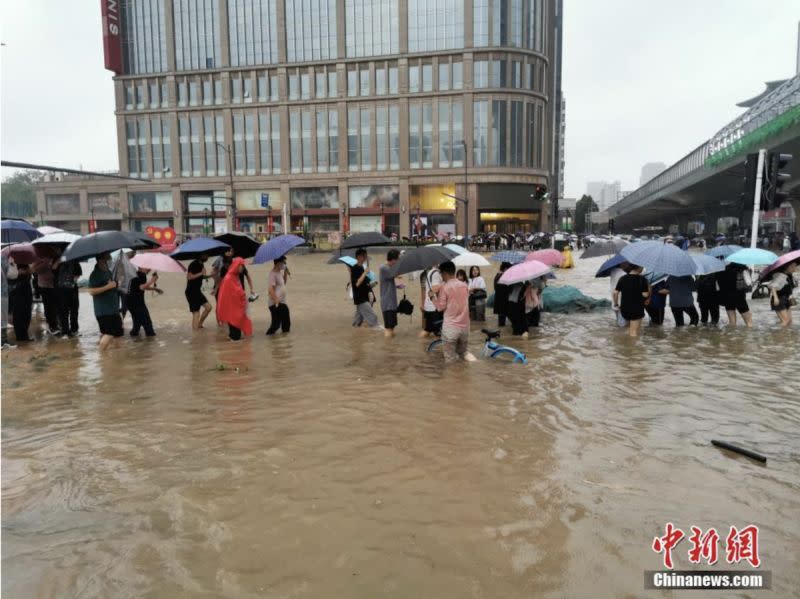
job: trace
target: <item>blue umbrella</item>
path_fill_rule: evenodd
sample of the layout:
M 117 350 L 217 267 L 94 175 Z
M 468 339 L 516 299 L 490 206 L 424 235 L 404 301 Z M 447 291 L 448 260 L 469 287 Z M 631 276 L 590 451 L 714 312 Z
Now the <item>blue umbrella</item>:
M 302 245 L 305 241 L 303 238 L 295 235 L 287 234 L 276 237 L 261 245 L 257 251 L 253 260 L 252 264 L 260 264 L 273 261 L 283 256 L 296 246 Z
M 342 256 L 337 260 L 350 267 L 354 266 L 357 262 L 356 259 L 350 256 Z M 371 282 L 377 281 L 377 276 L 371 271 L 367 273 L 367 279 Z
M 708 255 L 704 255 L 692 255 L 692 259 L 697 266 L 696 274 L 701 275 L 705 275 L 723 271 L 725 268 L 725 264 L 723 260 Z
M 612 270 L 618 267 L 624 263 L 628 261 L 619 254 L 617 254 L 604 262 L 598 270 L 595 276 L 596 278 L 609 277 Z
M 38 230 L 24 220 L 8 219 L 0 222 L 1 238 L 2 243 L 20 243 L 29 242 L 42 236 Z
M 728 256 L 726 261 L 748 266 L 763 265 L 770 265 L 778 259 L 777 255 L 769 251 L 756 248 L 744 248 Z
M 696 265 L 688 254 L 672 244 L 667 244 L 660 241 L 649 241 L 626 246 L 620 253 L 629 263 L 641 266 L 650 271 L 664 273 L 668 275 L 680 276 L 695 275 Z
M 524 262 L 527 256 L 527 252 L 515 251 L 507 251 L 501 251 L 490 257 L 490 260 L 501 262 L 507 262 L 511 264 L 518 264 Z
M 662 273 L 654 272 L 650 272 L 643 275 L 652 286 L 653 286 L 662 281 L 668 278 L 668 275 Z
M 217 240 L 204 237 L 200 237 L 189 240 L 183 243 L 174 251 L 169 256 L 176 260 L 189 260 L 197 258 L 203 255 L 210 256 L 221 255 L 231 248 L 231 246 Z
M 711 249 L 706 252 L 706 256 L 707 255 L 717 258 L 721 257 L 726 258 L 732 254 L 744 248 L 738 245 L 733 244 L 731 245 L 721 245 Z

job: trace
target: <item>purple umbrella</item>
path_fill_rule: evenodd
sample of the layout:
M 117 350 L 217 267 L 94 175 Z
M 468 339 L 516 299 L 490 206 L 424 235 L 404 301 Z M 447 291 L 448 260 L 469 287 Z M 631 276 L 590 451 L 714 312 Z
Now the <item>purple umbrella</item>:
M 789 263 L 795 261 L 800 261 L 800 250 L 794 250 L 796 251 L 789 252 L 783 255 L 765 269 L 761 274 L 760 281 L 764 281 L 773 275 L 776 270 Z
M 510 285 L 521 282 L 535 279 L 546 275 L 551 272 L 551 268 L 547 265 L 541 262 L 534 260 L 529 260 L 513 266 L 506 270 L 499 280 L 499 283 Z
M 287 234 L 273 238 L 259 247 L 252 262 L 255 265 L 270 262 L 283 256 L 295 247 L 304 244 L 305 240 L 301 237 L 295 235 Z

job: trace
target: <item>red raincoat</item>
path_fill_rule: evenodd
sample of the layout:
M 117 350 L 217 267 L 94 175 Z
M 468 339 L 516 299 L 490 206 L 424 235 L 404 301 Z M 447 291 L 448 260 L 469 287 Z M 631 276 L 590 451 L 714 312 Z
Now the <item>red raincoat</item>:
M 252 335 L 252 323 L 247 314 L 247 296 L 239 278 L 239 267 L 245 264 L 244 259 L 236 257 L 232 262 L 221 284 L 218 295 L 216 311 L 218 320 L 240 329 L 244 335 L 248 336 Z

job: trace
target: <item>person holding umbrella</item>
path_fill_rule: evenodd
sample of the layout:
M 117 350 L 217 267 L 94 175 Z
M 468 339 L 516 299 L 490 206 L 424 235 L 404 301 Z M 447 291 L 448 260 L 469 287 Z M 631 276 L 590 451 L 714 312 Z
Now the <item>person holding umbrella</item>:
M 684 313 L 688 314 L 691 326 L 697 326 L 699 320 L 699 316 L 695 307 L 693 293 L 695 289 L 695 282 L 692 276 L 669 276 L 667 280 L 667 288 L 670 300 L 670 305 L 676 327 L 684 326 Z
M 217 257 L 212 266 L 211 276 L 215 285 L 213 295 L 217 297 L 219 286 L 226 275 L 232 263 L 234 255 L 234 249 L 230 248 L 221 256 Z M 254 290 L 253 282 L 246 267 L 240 274 L 240 281 L 243 287 L 246 279 L 250 292 L 249 301 L 255 301 L 258 297 Z
M 203 323 L 213 309 L 202 292 L 202 281 L 210 277 L 206 274 L 204 264 L 209 257 L 204 253 L 200 257 L 195 259 L 190 263 L 186 277 L 187 281 L 185 292 L 185 296 L 189 305 L 190 312 L 192 313 L 192 327 L 194 331 L 203 328 Z M 240 274 L 237 270 L 236 275 Z
M 444 318 L 441 333 L 444 358 L 446 364 L 453 363 L 460 358 L 469 361 L 474 361 L 475 357 L 467 352 L 468 347 L 470 327 L 467 284 L 457 279 L 455 275 L 456 267 L 452 261 L 448 261 L 441 264 L 439 269 L 442 274 L 443 284 L 436 292 L 430 291 L 436 309 L 442 313 Z
M 110 253 L 106 252 L 97 256 L 96 265 L 89 278 L 88 291 L 93 299 L 95 317 L 96 317 L 101 335 L 99 350 L 106 351 L 113 339 L 123 337 L 123 324 L 119 309 L 119 300 L 117 290 L 117 283 L 113 278 L 109 265 L 111 258 Z
M 164 292 L 157 287 L 158 277 L 158 273 L 154 272 L 148 282 L 147 275 L 150 269 L 139 266 L 135 277 L 131 280 L 127 298 L 127 309 L 131 314 L 133 325 L 129 336 L 138 338 L 140 329 L 143 327 L 147 337 L 151 337 L 156 336 L 153 326 L 149 311 L 145 302 L 145 290 L 152 290 L 160 294 Z
M 44 314 L 47 325 L 48 331 L 51 335 L 57 334 L 59 327 L 59 303 L 54 278 L 53 261 L 52 257 L 43 257 L 35 262 L 32 266 L 33 273 L 36 275 L 37 283 L 41 296 L 44 310 Z
M 353 294 L 353 301 L 356 308 L 353 322 L 353 326 L 358 327 L 366 321 L 370 328 L 377 330 L 382 330 L 383 328 L 379 323 L 370 303 L 369 299 L 369 295 L 371 288 L 367 278 L 368 273 L 364 267 L 364 264 L 367 258 L 367 250 L 363 248 L 359 248 L 355 253 L 356 264 L 351 267 L 351 286 Z
M 766 284 L 770 291 L 770 304 L 772 309 L 778 317 L 782 327 L 790 327 L 792 323 L 791 306 L 796 303 L 792 297 L 793 291 L 797 284 L 794 278 L 794 274 L 797 270 L 800 259 L 796 259 L 782 266 L 773 274 L 771 280 Z
M 252 335 L 252 323 L 247 314 L 247 307 L 248 303 L 246 294 L 240 278 L 241 273 L 245 266 L 243 258 L 234 258 L 230 267 L 220 287 L 217 305 L 217 319 L 229 325 L 229 336 L 232 342 L 240 340 L 243 334 L 247 336 Z
M 613 306 L 620 309 L 621 316 L 629 322 L 629 336 L 637 337 L 645 311 L 645 301 L 650 297 L 650 287 L 645 277 L 641 275 L 643 268 L 637 265 L 631 265 L 629 272 L 618 280 L 613 297 Z
M 731 262 L 727 264 L 725 270 L 718 273 L 719 295 L 720 302 L 725 308 L 730 326 L 737 326 L 737 310 L 742 317 L 747 327 L 752 327 L 752 315 L 750 311 L 746 296 L 750 286 L 745 277 L 746 266 Z
M 79 300 L 78 281 L 83 272 L 79 261 L 68 261 L 66 262 L 59 262 L 55 271 L 55 283 L 57 292 L 59 296 L 59 319 L 61 335 L 75 336 L 79 329 L 78 319 L 79 307 Z
M 499 271 L 494 278 L 494 296 L 493 313 L 498 316 L 498 326 L 505 326 L 506 322 L 506 317 L 509 305 L 509 286 L 504 284 L 499 283 L 499 280 L 507 269 L 511 267 L 511 263 L 507 262 L 502 262 L 500 266 Z
M 385 337 L 389 338 L 394 336 L 394 330 L 397 325 L 397 310 L 398 306 L 397 295 L 397 281 L 392 273 L 392 269 L 395 265 L 400 255 L 398 250 L 392 249 L 387 252 L 387 263 L 381 266 L 379 272 L 381 309 L 383 317 L 385 333 Z
M 271 322 L 270 326 L 266 332 L 266 335 L 272 335 L 280 328 L 283 333 L 289 333 L 291 324 L 289 307 L 286 302 L 286 285 L 288 281 L 289 273 L 286 256 L 282 256 L 275 259 L 273 263 L 273 269 L 270 271 L 268 279 L 268 306 L 271 317 Z
M 30 266 L 26 264 L 19 264 L 17 267 L 17 275 L 10 290 L 10 303 L 14 330 L 17 343 L 33 341 L 29 335 L 33 302 L 33 291 L 32 287 Z

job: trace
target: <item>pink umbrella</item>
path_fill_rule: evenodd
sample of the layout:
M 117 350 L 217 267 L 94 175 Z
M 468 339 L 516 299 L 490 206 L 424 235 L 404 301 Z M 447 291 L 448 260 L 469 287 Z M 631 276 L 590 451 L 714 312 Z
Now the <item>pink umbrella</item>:
M 783 255 L 765 269 L 761 274 L 760 279 L 761 281 L 765 280 L 781 267 L 791 262 L 800 260 L 800 250 L 794 250 L 796 251 L 789 252 Z
M 507 269 L 503 275 L 499 280 L 500 283 L 509 285 L 534 279 L 541 277 L 551 272 L 551 267 L 543 263 L 536 260 L 526 260 L 526 261 L 513 266 Z
M 167 255 L 156 252 L 146 252 L 144 253 L 138 253 L 129 261 L 135 266 L 161 272 L 186 273 L 186 268 L 181 264 Z
M 558 250 L 552 249 L 543 249 L 532 252 L 530 252 L 526 258 L 526 261 L 536 260 L 549 266 L 561 267 L 564 257 Z
M 30 265 L 42 259 L 53 259 L 55 255 L 51 248 L 34 245 L 30 243 L 18 243 L 3 248 L 2 255 L 13 258 L 16 264 L 21 265 Z

